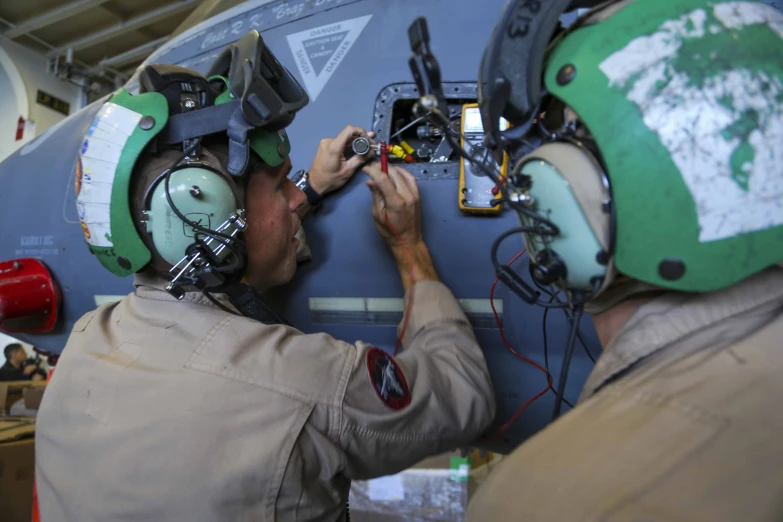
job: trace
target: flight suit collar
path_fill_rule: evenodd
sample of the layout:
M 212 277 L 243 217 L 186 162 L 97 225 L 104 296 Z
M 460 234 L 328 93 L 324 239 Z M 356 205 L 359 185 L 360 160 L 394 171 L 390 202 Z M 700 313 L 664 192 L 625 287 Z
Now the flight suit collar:
M 783 269 L 776 266 L 759 273 L 746 280 L 721 291 L 701 294 L 677 292 L 666 293 L 641 306 L 631 317 L 621 330 L 605 348 L 583 389 L 580 401 L 584 401 L 612 380 L 650 356 L 666 351 L 684 354 L 709 347 L 717 348 L 737 342 L 773 321 L 783 317 Z
M 176 301 L 178 300 L 164 289 L 169 282 L 156 274 L 141 272 L 134 274 L 134 283 L 136 290 L 136 294 L 141 298 L 162 301 Z M 216 308 L 219 308 L 214 303 L 201 293 L 197 292 L 187 292 L 180 301 L 184 301 Z M 230 302 L 225 294 L 219 293 L 211 294 L 218 302 L 234 312 L 240 315 L 238 310 Z

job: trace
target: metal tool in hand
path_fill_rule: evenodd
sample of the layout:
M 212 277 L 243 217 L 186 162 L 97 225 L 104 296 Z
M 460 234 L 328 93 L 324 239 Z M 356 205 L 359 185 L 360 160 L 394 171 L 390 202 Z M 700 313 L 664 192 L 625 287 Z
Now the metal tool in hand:
M 355 154 L 360 155 L 364 155 L 368 154 L 372 149 L 378 154 L 380 149 L 378 144 L 372 144 L 368 138 L 364 137 L 357 137 L 352 143 L 352 150 Z

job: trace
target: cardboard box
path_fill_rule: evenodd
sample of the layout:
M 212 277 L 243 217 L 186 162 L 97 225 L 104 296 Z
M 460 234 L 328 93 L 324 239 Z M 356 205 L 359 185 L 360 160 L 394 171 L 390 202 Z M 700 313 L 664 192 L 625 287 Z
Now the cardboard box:
M 2 405 L 2 411 L 0 411 L 0 417 L 8 416 L 12 405 L 25 398 L 24 390 L 33 390 L 31 397 L 32 401 L 39 392 L 42 397 L 42 395 L 47 383 L 46 381 L 8 381 L 4 382 L 0 382 L 0 405 Z M 38 403 L 40 406 L 40 399 Z
M 45 390 L 45 386 L 38 386 L 34 387 L 23 388 L 23 395 L 25 408 L 30 409 L 39 409 L 43 396 Z
M 35 468 L 35 458 L 34 441 L 35 425 L 34 420 L 28 418 L 18 419 L 9 417 L 0 421 L 0 510 L 3 522 L 30 522 L 32 517 L 34 472 Z
M 472 496 L 494 466 L 502 459 L 501 455 L 489 453 L 485 455 L 475 450 L 463 457 L 460 452 L 447 453 L 427 458 L 408 469 L 398 474 L 366 481 L 353 481 L 349 501 L 352 522 L 401 522 L 442 521 L 457 522 L 463 520 L 467 506 Z

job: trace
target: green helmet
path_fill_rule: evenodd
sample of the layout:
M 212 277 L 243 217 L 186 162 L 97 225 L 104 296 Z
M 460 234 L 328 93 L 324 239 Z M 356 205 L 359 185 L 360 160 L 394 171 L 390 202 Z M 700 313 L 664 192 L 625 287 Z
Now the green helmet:
M 538 2 L 519 0 L 508 6 L 483 57 L 479 92 L 485 126 L 491 130 L 490 145 L 513 154 L 514 169 L 507 188 L 519 211 L 532 261 L 533 278 L 585 293 L 591 300 L 610 285 L 616 272 L 656 287 L 699 292 L 722 289 L 783 260 L 783 13 L 762 2 L 711 0 L 647 0 L 603 2 L 566 29 L 556 30 L 557 17 L 568 7 L 568 1 Z M 508 63 L 510 50 L 540 50 L 539 60 L 518 52 L 522 65 Z M 517 130 L 500 131 L 496 120 L 503 115 Z M 519 21 L 529 15 L 523 32 Z M 532 3 L 540 7 L 534 15 L 530 10 Z
M 243 269 L 244 202 L 235 180 L 246 173 L 252 151 L 266 164 L 275 168 L 288 158 L 290 145 L 285 128 L 309 101 L 305 91 L 269 51 L 257 31 L 253 31 L 225 50 L 217 60 L 208 79 L 191 70 L 169 65 L 148 65 L 140 74 L 140 93 L 135 96 L 120 88 L 102 105 L 86 135 L 78 158 L 76 179 L 77 207 L 88 246 L 103 266 L 117 276 L 127 276 L 148 266 L 155 253 L 174 269 L 170 275 L 186 290 L 217 286 L 225 282 L 225 275 Z M 229 146 L 227 166 L 205 161 L 200 156 L 202 138 L 223 134 Z M 141 198 L 131 189 L 141 161 L 155 156 L 175 158 L 159 165 L 154 164 Z M 142 204 L 143 224 L 134 219 L 133 209 Z M 230 254 L 234 254 L 228 268 L 223 265 Z

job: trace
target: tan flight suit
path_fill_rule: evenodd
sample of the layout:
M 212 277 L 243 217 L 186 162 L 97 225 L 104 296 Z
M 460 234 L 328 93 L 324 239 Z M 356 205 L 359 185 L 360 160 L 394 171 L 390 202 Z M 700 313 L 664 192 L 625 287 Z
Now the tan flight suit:
M 585 386 L 579 405 L 519 448 L 499 465 L 471 502 L 467 518 L 468 522 L 546 521 L 569 522 L 742 522 L 783 520 L 783 270 L 776 267 L 718 293 L 700 295 L 669 293 L 641 307 L 604 351 Z
M 370 381 L 367 361 L 373 347 L 359 341 L 352 345 L 323 334 L 306 335 L 289 326 L 265 324 L 223 311 L 198 294 L 189 294 L 180 303 L 163 290 L 163 280 L 136 275 L 136 291 L 117 303 L 105 305 L 78 320 L 57 366 L 39 412 L 36 440 L 36 473 L 42 522 L 139 521 L 342 521 L 351 481 L 399 472 L 427 456 L 474 441 L 494 418 L 495 402 L 486 364 L 466 316 L 449 290 L 441 282 L 423 281 L 414 286 L 414 301 L 404 341 L 405 350 L 395 358 L 406 382 L 382 382 L 392 388 L 408 387 L 410 403 L 397 411 L 385 403 Z

